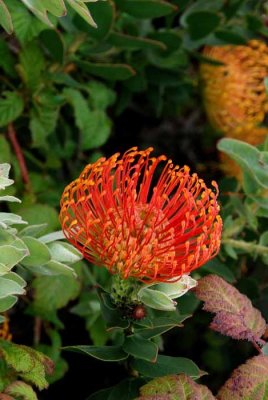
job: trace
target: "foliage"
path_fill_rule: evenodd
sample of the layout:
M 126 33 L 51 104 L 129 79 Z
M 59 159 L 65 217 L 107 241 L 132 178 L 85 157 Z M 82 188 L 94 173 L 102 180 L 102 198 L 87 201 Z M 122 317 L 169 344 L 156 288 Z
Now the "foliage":
M 21 224 L 28 224 L 19 216 L 9 212 L 0 212 L 0 235 L 1 239 L 0 250 L 0 312 L 5 313 L 16 303 L 18 295 L 26 294 L 26 281 L 32 279 L 32 285 L 35 289 L 33 304 L 40 310 L 48 305 L 55 314 L 57 308 L 79 293 L 79 285 L 75 283 L 76 272 L 67 264 L 73 264 L 81 259 L 80 253 L 70 245 L 56 240 L 63 237 L 56 233 L 40 236 L 44 230 L 45 225 L 34 225 L 18 230 Z M 46 374 L 53 374 L 53 363 L 48 357 L 32 348 L 9 342 L 10 336 L 7 331 L 1 331 L 3 339 L 0 339 L 0 393 L 10 395 L 12 399 L 20 399 L 22 395 L 25 400 L 38 399 L 31 385 L 35 385 L 39 390 L 47 388 Z M 10 164 L 0 164 L 0 190 L 4 190 L 14 182 L 9 177 Z M 53 299 L 57 299 L 55 283 L 58 276 L 66 292 L 59 291 L 57 300 L 52 303 L 49 297 L 49 290 L 53 290 Z M 0 201 L 21 202 L 15 196 L 0 196 Z M 42 292 L 41 282 L 46 284 L 46 289 Z M 5 321 L 5 317 L 0 314 L 0 323 Z M 78 288 L 74 293 L 73 286 Z M 73 288 L 68 291 L 68 285 Z M 16 272 L 11 270 L 16 267 Z
M 27 7 L 44 23 L 51 27 L 54 27 L 48 16 L 48 12 L 57 17 L 61 17 L 67 14 L 66 4 L 64 4 L 64 0 L 35 1 L 34 1 L 22 0 L 20 1 Z M 9 8 L 10 4 L 10 0 L 1 0 L 0 6 L 1 14 L 0 23 L 5 30 L 9 34 L 13 32 L 13 18 L 15 18 L 15 22 L 17 14 L 13 15 L 13 8 L 11 2 L 11 14 Z M 87 0 L 76 1 L 70 0 L 66 0 L 66 3 L 71 7 L 83 18 L 92 26 L 97 27 L 86 5 Z

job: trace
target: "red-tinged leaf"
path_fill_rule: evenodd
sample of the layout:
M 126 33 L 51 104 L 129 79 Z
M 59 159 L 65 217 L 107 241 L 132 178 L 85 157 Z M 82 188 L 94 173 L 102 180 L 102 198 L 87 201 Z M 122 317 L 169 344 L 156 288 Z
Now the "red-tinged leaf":
M 268 357 L 263 355 L 259 355 L 249 360 L 244 364 L 240 366 L 235 370 L 233 372 L 230 378 L 226 381 L 224 385 L 220 390 L 217 396 L 217 400 L 266 400 L 268 395 Z
M 215 400 L 215 398 L 206 386 L 200 385 L 194 382 L 191 378 L 183 374 L 178 375 L 173 375 L 157 378 L 151 381 L 145 385 L 140 388 L 140 392 L 141 396 L 137 400 L 170 400 L 174 399 L 187 400 L 191 400 L 195 399 L 202 400 Z
M 218 276 L 214 275 L 208 275 L 198 281 L 198 286 L 195 290 L 196 296 L 205 303 L 203 309 L 216 314 L 216 315 L 212 322 L 211 327 L 212 329 L 235 339 L 244 339 L 262 344 L 265 342 L 260 339 L 264 333 L 266 328 L 266 323 L 259 311 L 253 307 L 251 302 L 246 296 L 242 294 L 234 287 Z

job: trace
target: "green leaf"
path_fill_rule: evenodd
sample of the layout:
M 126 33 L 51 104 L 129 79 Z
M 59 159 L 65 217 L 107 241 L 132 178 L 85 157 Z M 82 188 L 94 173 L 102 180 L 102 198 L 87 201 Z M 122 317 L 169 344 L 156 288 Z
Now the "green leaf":
M 176 31 L 170 30 L 161 30 L 150 33 L 148 36 L 152 39 L 159 42 L 163 43 L 166 47 L 168 51 L 174 51 L 179 49 L 182 43 L 182 39 L 180 34 L 181 33 Z
M 30 128 L 32 135 L 33 147 L 43 147 L 48 145 L 46 140 L 49 135 L 55 130 L 57 124 L 59 113 L 59 108 L 54 106 L 54 107 L 43 105 L 37 106 L 39 105 L 35 105 L 31 110 L 30 115 Z
M 45 8 L 52 14 L 58 17 L 62 17 L 66 15 L 67 11 L 63 0 L 42 0 L 42 3 Z
M 117 328 L 126 329 L 129 325 L 129 321 L 126 319 L 121 318 L 120 313 L 119 313 L 117 308 L 115 308 L 111 301 L 111 299 L 109 295 L 105 293 L 101 293 L 100 296 L 100 302 L 102 314 L 108 329 L 112 329 Z
M 0 312 L 2 313 L 8 310 L 13 307 L 13 305 L 17 302 L 17 298 L 15 296 L 11 295 L 8 296 L 0 299 Z
M 58 215 L 54 208 L 44 204 L 34 204 L 29 206 L 20 208 L 18 211 L 22 218 L 26 220 L 31 224 L 46 224 L 47 226 L 44 233 L 56 230 L 60 227 L 59 226 Z
M 7 7 L 3 1 L 4 0 L 0 0 L 0 25 L 5 29 L 8 34 L 11 34 L 13 30 L 13 28 L 11 16 Z
M 141 302 L 147 306 L 158 310 L 168 311 L 172 311 L 176 309 L 176 303 L 165 294 L 157 290 L 150 289 L 146 287 L 142 287 L 138 293 L 138 297 Z
M 198 40 L 203 38 L 207 36 L 211 33 L 217 28 L 220 23 L 221 19 L 219 15 L 215 13 L 208 11 L 198 11 L 200 12 L 195 12 L 188 15 L 186 22 L 188 26 L 190 35 L 193 40 Z
M 24 259 L 29 253 L 28 249 L 20 239 L 15 239 L 13 243 L 9 245 L 2 245 L 0 248 L 0 263 L 5 265 L 8 270 L 12 268 Z
M 216 400 L 216 399 L 209 390 L 206 386 L 200 385 L 196 383 L 189 377 L 183 374 L 179 375 L 173 375 L 156 378 L 140 388 L 141 397 L 140 397 L 135 400 L 150 400 L 156 398 L 159 400 L 171 399 L 188 400 Z
M 105 112 L 101 110 L 95 110 L 91 111 L 89 119 L 87 121 L 87 126 L 86 124 L 87 129 L 83 131 L 81 139 L 81 146 L 83 150 L 88 150 L 100 147 L 106 143 L 110 135 L 112 127 L 112 123 Z
M 170 14 L 177 10 L 177 7 L 169 2 L 162 0 L 122 0 L 117 2 L 121 10 L 126 12 L 131 15 L 135 17 L 144 19 L 149 18 L 156 18 L 165 16 Z
M 12 185 L 14 182 L 13 180 L 9 179 L 9 175 L 10 169 L 11 168 L 10 164 L 6 163 L 1 163 L 0 166 L 0 190 L 3 189 L 4 189 L 8 186 Z
M 43 4 L 41 0 L 21 0 L 31 11 L 34 14 L 45 24 L 49 25 L 49 26 L 53 27 L 53 26 L 48 18 L 47 14 L 46 10 L 47 11 Z
M 237 162 L 243 170 L 246 173 L 252 178 L 253 178 L 258 185 L 263 188 L 268 188 L 268 152 L 262 152 L 255 147 L 245 142 L 233 139 L 229 139 L 225 138 L 220 140 L 217 146 L 219 150 L 224 152 Z
M 139 387 L 144 383 L 144 379 L 137 379 L 129 378 L 131 379 L 126 379 L 122 381 L 112 388 L 110 388 L 110 393 L 102 400 L 114 400 L 122 399 L 127 400 L 132 400 L 138 396 L 139 392 Z M 98 399 L 99 398 L 90 397 L 90 398 L 86 400 L 101 400 L 103 399 L 102 398 Z
M 52 311 L 63 307 L 71 300 L 75 299 L 78 295 L 80 291 L 80 283 L 72 277 L 61 275 L 54 276 L 44 276 L 38 277 L 33 280 L 33 287 L 35 291 L 33 305 L 36 310 L 45 311 Z
M 192 278 L 188 275 L 185 274 L 181 276 L 181 277 L 177 282 L 161 283 L 150 286 L 157 290 L 167 295 L 170 299 L 176 299 L 182 296 L 187 293 L 190 289 L 192 289 L 197 285 L 197 281 Z
M 121 346 L 70 346 L 62 348 L 64 349 L 64 350 L 76 352 L 85 354 L 93 357 L 103 361 L 107 361 L 111 362 L 120 361 L 126 359 L 128 356 L 128 354 L 124 352 Z
M 97 26 L 90 13 L 86 5 L 83 0 L 66 0 L 75 11 L 90 25 L 94 27 L 98 27 Z
M 268 231 L 264 232 L 264 233 L 260 235 L 259 244 L 262 246 L 267 246 L 268 244 Z M 262 257 L 264 263 L 268 265 L 268 254 L 263 254 Z
M 47 226 L 47 224 L 39 224 L 37 225 L 31 225 L 26 227 L 19 231 L 18 235 L 22 237 L 25 236 L 38 237 L 43 233 Z
M 16 295 L 21 295 L 25 293 L 24 289 L 17 283 L 14 281 L 10 279 L 6 279 L 5 277 L 1 277 L 0 275 L 0 299 L 7 297 L 5 296 Z
M 23 220 L 22 220 L 21 216 L 12 213 L 8 213 L 0 212 L 0 227 L 7 227 L 8 225 L 19 224 L 27 224 L 27 222 Z M 1 178 L 0 180 L 0 185 L 1 183 Z
M 1 167 L 1 163 L 10 163 L 12 159 L 10 144 L 7 140 L 3 134 L 0 134 L 0 169 Z M 0 174 L 0 190 L 5 188 L 1 186 L 1 172 Z M 1 64 L 1 41 L 0 43 L 0 66 Z M 11 180 L 10 180 L 10 181 L 14 182 Z
M 153 338 L 162 334 L 174 328 L 175 327 L 181 327 L 183 326 L 182 322 L 186 319 L 190 317 L 192 315 L 181 315 L 172 311 L 171 314 L 173 314 L 172 317 L 164 317 L 153 318 L 152 321 L 152 326 L 144 328 L 137 327 L 134 332 L 136 332 L 144 338 L 149 339 Z
M 14 202 L 21 203 L 21 200 L 13 196 L 0 196 L 0 203 L 1 201 Z
M 76 63 L 81 69 L 94 75 L 111 81 L 119 81 L 128 79 L 136 74 L 135 70 L 130 66 L 126 64 L 120 64 L 98 63 L 94 63 L 86 61 L 81 61 L 77 60 Z
M 42 275 L 53 276 L 60 275 L 72 278 L 76 278 L 76 274 L 74 270 L 72 268 L 65 264 L 55 260 L 50 260 L 45 264 L 41 265 L 37 265 L 29 267 L 28 267 L 31 271 L 37 275 Z
M 83 258 L 82 255 L 76 248 L 69 244 L 64 242 L 57 241 L 49 244 L 48 247 L 50 253 L 53 259 L 60 262 L 65 263 L 69 263 L 71 264 L 79 261 Z
M 20 72 L 26 86 L 32 91 L 36 90 L 40 84 L 40 80 L 41 74 L 44 69 L 45 65 L 45 61 L 42 53 L 39 47 L 36 42 L 32 42 L 24 46 L 20 55 Z
M 157 360 L 158 348 L 156 344 L 138 334 L 133 334 L 135 335 L 131 335 L 127 336 L 124 342 L 122 347 L 125 352 L 131 355 L 136 358 L 154 362 Z
M 48 52 L 52 59 L 59 63 L 63 63 L 64 53 L 64 43 L 62 37 L 58 31 L 51 29 L 47 29 L 45 30 L 44 30 L 40 33 L 39 38 L 43 46 L 47 52 Z
M 21 377 L 23 379 L 37 386 L 41 390 L 48 386 L 45 375 L 52 372 L 53 368 L 53 364 L 51 360 L 47 357 L 41 353 L 29 347 L 15 344 L 11 342 L 0 340 L 0 352 L 3 357 L 8 365 L 14 369 Z
M 73 20 L 75 26 L 79 28 L 79 30 L 87 33 L 89 37 L 94 38 L 98 40 L 104 40 L 108 36 L 112 29 L 116 18 L 116 12 L 114 4 L 112 0 L 102 1 L 92 2 L 90 5 L 90 11 L 94 21 L 97 25 L 97 29 L 91 26 L 84 20 L 78 15 L 75 16 Z
M 108 41 L 110 43 L 114 46 L 125 49 L 156 49 L 165 50 L 166 48 L 165 44 L 156 40 L 151 39 L 142 37 L 128 35 L 120 32 L 120 33 L 116 32 L 112 32 L 109 36 Z
M 9 385 L 8 386 L 5 390 L 5 393 L 12 396 L 16 398 L 18 397 L 22 400 L 38 400 L 37 396 L 32 387 L 24 382 L 19 381 L 15 381 Z
M 5 278 L 13 281 L 18 284 L 22 287 L 25 288 L 27 283 L 26 282 L 21 276 L 16 273 L 12 272 L 9 272 L 5 274 Z
M 230 30 L 221 29 L 214 33 L 216 38 L 221 40 L 224 43 L 228 44 L 241 45 L 245 45 L 247 41 L 247 38 L 239 34 L 240 33 L 230 31 Z
M 184 373 L 194 378 L 201 377 L 201 372 L 194 362 L 189 359 L 181 357 L 175 357 L 165 356 L 159 355 L 156 363 L 152 363 L 139 359 L 133 360 L 131 364 L 134 370 L 136 370 L 144 376 L 153 378 L 167 375 L 171 374 L 175 374 Z
M 37 239 L 29 236 L 24 236 L 23 238 L 23 242 L 24 242 L 28 249 L 30 254 L 22 260 L 21 264 L 27 267 L 37 266 L 45 264 L 50 261 L 51 257 L 48 247 Z
M 110 134 L 111 130 L 111 122 L 104 111 L 100 110 L 95 110 L 91 111 L 89 107 L 88 101 L 84 98 L 80 92 L 72 88 L 64 89 L 64 93 L 68 101 L 73 105 L 74 109 L 76 125 L 80 129 L 81 133 L 81 145 L 83 150 L 87 150 L 98 147 L 104 144 L 107 140 Z
M 5 126 L 9 123 L 15 120 L 22 114 L 24 106 L 23 99 L 17 92 L 5 91 L 3 93 L 2 91 L 2 96 L 0 99 L 0 127 L 4 127 Z
M 29 12 L 21 2 L 16 0 L 8 0 L 9 9 L 12 15 L 12 20 L 15 34 L 21 43 L 25 43 L 32 40 L 33 38 L 37 37 L 42 30 L 48 27 L 45 25 Z
M 107 86 L 100 82 L 93 80 L 92 79 L 86 87 L 86 91 L 87 90 L 90 96 L 90 101 L 92 105 L 93 108 L 99 110 L 105 110 L 110 106 L 114 104 L 116 100 L 116 95 L 115 91 L 114 91 Z

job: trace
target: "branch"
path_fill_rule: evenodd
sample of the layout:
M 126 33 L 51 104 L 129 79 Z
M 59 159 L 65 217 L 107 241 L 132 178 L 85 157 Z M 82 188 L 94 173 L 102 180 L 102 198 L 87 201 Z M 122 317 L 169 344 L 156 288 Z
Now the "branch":
M 24 156 L 20 145 L 17 138 L 16 132 L 12 123 L 11 122 L 8 126 L 8 137 L 11 143 L 18 161 L 21 174 L 22 178 L 23 181 L 28 188 L 30 188 L 31 184 L 29 177 L 29 175 Z

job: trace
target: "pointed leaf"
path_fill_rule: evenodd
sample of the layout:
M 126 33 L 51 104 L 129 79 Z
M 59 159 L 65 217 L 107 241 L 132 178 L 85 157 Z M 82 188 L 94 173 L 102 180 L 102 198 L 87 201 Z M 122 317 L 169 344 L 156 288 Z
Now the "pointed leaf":
M 125 352 L 137 358 L 149 361 L 154 362 L 156 361 L 158 352 L 158 348 L 156 344 L 144 338 L 140 335 L 138 334 L 134 334 L 136 335 L 131 335 L 127 336 L 124 343 L 122 347 Z
M 29 236 L 23 236 L 23 241 L 27 247 L 29 251 L 29 255 L 24 258 L 21 263 L 23 265 L 27 267 L 38 266 L 45 264 L 50 261 L 51 257 L 48 247 L 37 239 Z
M 26 246 L 20 246 L 19 242 L 19 238 L 17 242 L 19 243 L 15 242 L 11 245 L 2 245 L 0 248 L 0 263 L 5 265 L 9 270 L 12 268 L 25 258 L 29 253 L 29 252 Z
M 163 0 L 121 0 L 118 1 L 120 9 L 124 11 L 137 18 L 156 18 L 164 16 L 172 13 L 177 10 L 177 7 L 170 2 Z
M 238 400 L 242 399 L 247 400 L 266 400 L 268 391 L 268 357 L 263 355 L 259 355 L 249 360 L 244 364 L 240 366 L 234 370 L 231 376 L 225 383 L 217 395 L 217 400 Z
M 224 152 L 236 161 L 240 166 L 247 174 L 254 179 L 259 186 L 264 188 L 268 188 L 268 152 L 262 152 L 255 147 L 245 142 L 233 139 L 229 139 L 225 138 L 220 140 L 217 146 L 219 150 Z
M 5 296 L 16 295 L 21 295 L 25 293 L 24 289 L 17 283 L 12 280 L 8 279 L 7 279 L 4 277 L 0 277 L 0 299 L 7 297 Z
M 4 312 L 8 310 L 17 302 L 17 298 L 15 296 L 11 295 L 0 299 L 0 313 Z
M 216 313 L 211 325 L 212 329 L 235 339 L 246 339 L 250 341 L 262 343 L 261 337 L 264 333 L 266 328 L 266 323 L 258 310 L 253 307 L 251 302 L 245 295 L 241 294 L 238 290 L 218 276 L 214 275 L 208 275 L 198 281 L 198 285 L 195 291 L 197 297 L 204 302 L 203 309 L 210 312 Z
M 22 98 L 17 92 L 5 91 L 6 92 L 2 92 L 2 96 L 0 99 L 0 127 L 4 127 L 5 126 L 9 123 L 15 120 L 21 115 L 23 111 L 24 105 Z
M 49 251 L 53 259 L 60 262 L 65 263 L 71 263 L 69 264 L 75 263 L 79 261 L 83 258 L 81 253 L 74 247 L 68 243 L 57 241 L 54 242 L 50 243 L 48 246 Z
M 69 346 L 63 348 L 64 350 L 82 353 L 93 357 L 103 361 L 111 361 L 109 362 L 120 361 L 126 359 L 128 356 L 128 354 L 124 352 L 121 346 Z
M 0 25 L 5 29 L 8 34 L 11 34 L 13 30 L 13 28 L 11 16 L 7 7 L 3 1 L 4 0 L 0 0 Z
M 201 372 L 197 366 L 192 360 L 182 357 L 175 357 L 165 356 L 159 355 L 157 361 L 158 362 L 153 363 L 138 359 L 132 361 L 132 367 L 139 372 L 144 376 L 153 378 L 156 377 L 164 376 L 169 374 L 173 374 L 184 373 L 195 378 L 202 376 Z
M 44 311 L 48 312 L 65 306 L 70 300 L 74 299 L 78 296 L 80 289 L 80 283 L 72 277 L 60 275 L 55 276 L 43 276 L 36 278 L 33 282 L 34 294 L 34 298 L 33 305 L 36 310 Z
M 176 302 L 175 302 L 164 293 L 160 291 L 147 288 L 148 287 L 142 287 L 138 293 L 138 297 L 141 302 L 147 306 L 158 310 L 168 311 L 172 311 L 176 309 Z
M 77 0 L 66 0 L 75 11 L 87 22 L 92 26 L 96 28 L 97 26 L 90 13 L 87 7 L 84 3 L 83 1 Z
M 124 80 L 128 79 L 136 74 L 135 70 L 130 66 L 126 64 L 119 64 L 97 63 L 93 63 L 85 61 L 81 61 L 77 60 L 76 63 L 82 69 L 94 75 L 108 80 L 115 81 Z

